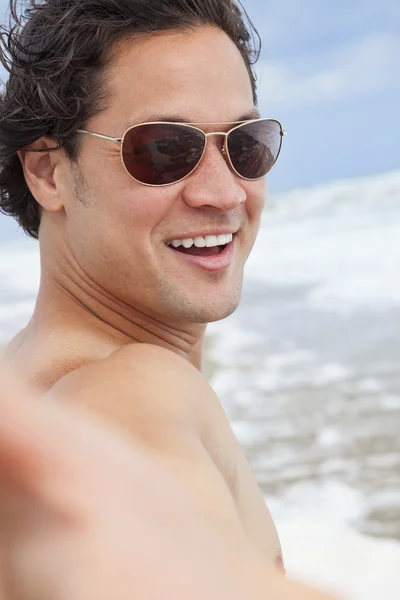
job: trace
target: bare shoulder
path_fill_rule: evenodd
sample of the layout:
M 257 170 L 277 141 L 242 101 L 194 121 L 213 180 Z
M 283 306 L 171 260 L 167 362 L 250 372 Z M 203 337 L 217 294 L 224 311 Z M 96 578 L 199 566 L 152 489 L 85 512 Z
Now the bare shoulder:
M 162 448 L 164 452 L 191 453 L 197 444 L 199 450 L 206 452 L 220 472 L 228 479 L 233 479 L 237 457 L 238 445 L 218 397 L 204 376 L 186 360 L 173 352 L 157 346 L 142 344 L 132 344 L 114 352 L 106 358 L 92 362 L 66 375 L 47 393 L 56 400 L 76 403 L 143 441 L 152 448 Z
M 228 538 L 244 535 L 270 560 L 275 561 L 280 552 L 279 540 L 264 502 L 219 400 L 204 376 L 183 358 L 172 352 L 156 346 L 138 344 L 119 349 L 106 358 L 81 367 L 63 378 L 49 392 L 54 398 L 76 403 L 122 429 L 154 455 L 193 492 L 193 501 L 223 529 Z
M 173 352 L 160 347 L 146 344 L 133 344 L 119 349 L 103 359 L 94 361 L 75 370 L 59 380 L 51 389 L 48 394 L 57 399 L 66 400 L 101 412 L 105 411 L 109 417 L 112 413 L 119 420 L 123 417 L 133 417 L 138 415 L 165 418 L 169 415 L 190 418 L 198 420 L 202 411 L 199 405 L 200 397 L 205 405 L 216 400 L 215 394 L 203 375 L 199 372 L 186 360 Z
M 244 535 L 232 494 L 227 482 L 235 468 L 235 451 L 230 440 L 225 444 L 224 426 L 230 431 L 218 398 L 202 374 L 183 358 L 168 350 L 151 345 L 137 344 L 117 350 L 108 357 L 77 369 L 61 380 L 46 394 L 58 401 L 74 402 L 130 435 L 181 481 L 192 494 L 194 503 L 230 538 Z

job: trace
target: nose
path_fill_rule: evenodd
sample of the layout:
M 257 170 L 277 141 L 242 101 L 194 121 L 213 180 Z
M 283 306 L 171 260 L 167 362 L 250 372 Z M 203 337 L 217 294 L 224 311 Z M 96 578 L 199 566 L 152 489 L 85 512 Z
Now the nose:
M 242 204 L 247 201 L 247 194 L 242 184 L 243 180 L 234 172 L 230 165 L 224 147 L 224 137 L 218 138 L 208 138 L 206 150 L 202 160 L 200 164 L 191 176 L 187 178 L 183 192 L 184 201 L 190 206 L 196 208 L 208 206 L 220 209 L 222 211 L 229 211 Z

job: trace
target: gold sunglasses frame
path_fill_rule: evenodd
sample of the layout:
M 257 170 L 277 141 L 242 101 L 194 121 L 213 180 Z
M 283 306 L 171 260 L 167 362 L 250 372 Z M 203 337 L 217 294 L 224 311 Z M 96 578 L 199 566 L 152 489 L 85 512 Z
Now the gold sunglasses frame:
M 85 134 L 112 142 L 121 144 L 121 160 L 124 167 L 129 176 L 138 183 L 150 187 L 165 187 L 176 184 L 184 180 L 191 175 L 199 166 L 204 157 L 207 147 L 208 138 L 212 136 L 225 136 L 225 141 L 221 150 L 222 154 L 227 158 L 232 169 L 240 178 L 249 181 L 256 181 L 261 179 L 269 173 L 275 165 L 280 155 L 283 143 L 283 137 L 287 134 L 279 120 L 268 118 L 259 118 L 245 121 L 210 123 L 189 123 L 162 121 L 147 122 L 131 126 L 126 130 L 121 138 L 112 137 L 83 129 L 78 129 L 77 133 Z M 123 157 L 123 143 L 127 134 L 134 129 L 146 125 L 163 125 L 177 125 L 181 127 L 188 127 L 198 131 L 205 137 L 205 142 L 203 152 L 196 166 L 185 176 L 174 182 L 162 184 L 148 184 L 137 179 L 127 170 Z M 279 150 L 275 160 L 268 172 L 264 175 L 258 178 L 247 178 L 239 174 L 232 162 L 229 152 L 228 145 L 228 136 L 234 131 L 246 124 L 250 124 L 263 121 L 269 121 L 277 123 L 280 128 L 280 133 L 281 137 Z M 236 125 L 227 132 L 215 132 L 205 133 L 198 125 L 209 126 Z

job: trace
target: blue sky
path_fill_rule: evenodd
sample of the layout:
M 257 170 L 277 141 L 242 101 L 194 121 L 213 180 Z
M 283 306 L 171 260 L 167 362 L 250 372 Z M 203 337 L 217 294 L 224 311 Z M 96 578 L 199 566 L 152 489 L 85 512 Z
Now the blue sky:
M 260 105 L 263 113 L 279 117 L 288 131 L 282 158 L 270 178 L 272 189 L 284 190 L 342 178 L 362 176 L 399 168 L 400 147 L 400 0 L 324 0 L 244 0 L 244 5 L 253 19 L 262 37 L 263 51 L 259 67 Z
M 279 118 L 288 132 L 281 158 L 270 176 L 270 190 L 277 192 L 338 179 L 368 175 L 399 168 L 400 144 L 400 0 L 392 0 L 241 0 L 261 34 L 263 45 L 262 57 L 257 67 L 259 79 L 259 104 L 264 115 Z M 0 216 L 0 234 L 1 238 L 15 229 L 6 217 Z M 0 13 L 4 13 L 5 0 L 0 0 Z

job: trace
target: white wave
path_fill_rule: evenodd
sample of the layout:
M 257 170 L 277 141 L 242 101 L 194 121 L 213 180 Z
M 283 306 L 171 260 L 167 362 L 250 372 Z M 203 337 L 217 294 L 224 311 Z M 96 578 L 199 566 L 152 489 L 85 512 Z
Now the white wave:
M 271 208 L 265 211 L 260 235 L 246 270 L 250 279 L 276 285 L 308 285 L 312 288 L 308 295 L 309 308 L 339 311 L 350 311 L 360 307 L 377 310 L 400 306 L 400 279 L 397 274 L 400 261 L 400 172 L 388 174 L 365 179 L 334 183 L 310 189 L 299 190 L 271 198 Z
M 367 177 L 350 179 L 322 184 L 308 188 L 297 189 L 272 196 L 268 201 L 266 208 L 266 213 L 271 213 L 276 221 L 298 220 L 312 216 L 319 216 L 333 213 L 345 217 L 353 213 L 353 207 L 356 208 L 361 218 L 371 213 L 380 220 L 391 214 L 393 210 L 398 211 L 400 198 L 400 170 Z
M 28 238 L 22 241 L 5 243 L 0 246 L 0 345 L 5 343 L 27 324 L 33 312 L 40 279 L 40 265 L 38 244 Z
M 38 243 L 27 238 L 23 241 L 4 244 L 0 246 L 0 271 L 1 291 L 3 295 L 17 293 L 22 298 L 29 295 L 34 295 L 38 292 L 40 277 L 40 264 Z
M 372 538 L 359 534 L 353 525 L 365 509 L 365 502 L 360 495 L 350 488 L 338 482 L 332 481 L 323 485 L 306 483 L 293 485 L 282 498 L 266 498 L 277 525 L 283 547 L 286 566 L 289 577 L 312 583 L 321 588 L 336 593 L 349 600 L 376 600 L 381 597 L 387 600 L 397 600 L 400 596 L 400 543 L 390 540 Z

